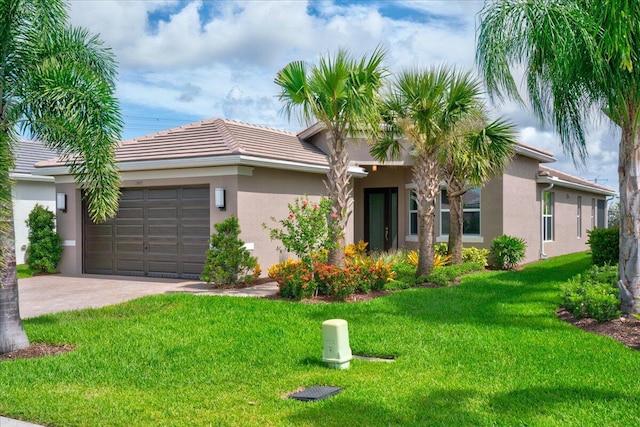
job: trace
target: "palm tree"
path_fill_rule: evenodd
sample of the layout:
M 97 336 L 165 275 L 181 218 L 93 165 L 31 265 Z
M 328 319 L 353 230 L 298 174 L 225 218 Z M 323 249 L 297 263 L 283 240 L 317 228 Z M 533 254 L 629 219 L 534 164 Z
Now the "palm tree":
M 457 126 L 455 136 L 444 151 L 442 162 L 442 176 L 446 186 L 446 190 L 449 207 L 449 226 L 448 253 L 451 257 L 451 264 L 462 264 L 462 243 L 464 223 L 463 212 L 464 205 L 463 198 L 470 186 L 481 187 L 491 178 L 504 172 L 512 157 L 516 141 L 516 134 L 514 125 L 501 118 L 487 124 L 487 115 L 482 107 L 474 114 L 470 114 L 469 120 Z
M 440 185 L 440 159 L 443 151 L 452 140 L 457 126 L 475 111 L 478 103 L 479 85 L 467 72 L 462 72 L 444 67 L 425 70 L 414 70 L 404 71 L 399 74 L 386 97 L 384 117 L 386 130 L 384 137 L 375 141 L 371 148 L 371 155 L 380 161 L 398 157 L 402 150 L 403 140 L 407 140 L 414 163 L 413 168 L 413 181 L 416 185 L 416 197 L 418 220 L 419 257 L 416 276 L 431 275 L 434 265 L 434 235 L 435 201 Z
M 491 95 L 501 100 L 505 95 L 521 101 L 511 68 L 515 65 L 524 69 L 527 91 L 534 111 L 541 120 L 550 122 L 558 132 L 565 151 L 572 153 L 576 161 L 584 160 L 587 155 L 584 133 L 585 126 L 599 110 L 621 129 L 619 152 L 620 233 L 619 286 L 623 313 L 640 313 L 640 131 L 640 27 L 637 22 L 640 15 L 640 2 L 623 0 L 560 0 L 547 1 L 508 0 L 487 2 L 480 13 L 480 22 L 476 59 Z
M 380 121 L 378 103 L 378 92 L 388 71 L 381 65 L 386 53 L 378 47 L 370 56 L 357 61 L 345 50 L 341 49 L 333 56 L 321 57 L 318 65 L 310 66 L 301 61 L 292 62 L 279 71 L 274 81 L 280 88 L 279 99 L 284 103 L 283 112 L 289 119 L 295 111 L 302 120 L 310 124 L 314 120 L 322 124 L 328 133 L 329 139 L 329 169 L 325 183 L 329 198 L 333 203 L 331 213 L 328 221 L 334 243 L 329 253 L 329 264 L 343 266 L 345 262 L 344 248 L 345 244 L 344 232 L 351 213 L 350 204 L 352 189 L 348 172 L 349 162 L 347 151 L 347 137 L 367 136 L 376 133 Z
M 0 263 L 0 354 L 26 347 L 29 343 L 20 321 L 17 284 L 10 171 L 14 161 L 13 149 L 20 131 L 29 133 L 60 153 L 85 191 L 91 217 L 98 221 L 113 215 L 117 209 L 119 193 L 119 176 L 114 164 L 114 149 L 120 138 L 121 122 L 117 100 L 114 95 L 116 68 L 112 55 L 97 38 L 80 29 L 69 27 L 66 5 L 62 0 L 0 0 L 0 152 L 0 239 L 2 255 Z

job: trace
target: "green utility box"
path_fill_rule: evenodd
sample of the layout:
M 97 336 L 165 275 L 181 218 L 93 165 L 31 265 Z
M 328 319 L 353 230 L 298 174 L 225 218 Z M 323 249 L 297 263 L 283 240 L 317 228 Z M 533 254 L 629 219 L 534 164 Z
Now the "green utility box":
M 323 341 L 323 361 L 327 363 L 330 368 L 335 369 L 345 369 L 349 368 L 352 355 L 349 343 L 349 338 L 347 321 L 342 319 L 330 319 L 322 323 Z

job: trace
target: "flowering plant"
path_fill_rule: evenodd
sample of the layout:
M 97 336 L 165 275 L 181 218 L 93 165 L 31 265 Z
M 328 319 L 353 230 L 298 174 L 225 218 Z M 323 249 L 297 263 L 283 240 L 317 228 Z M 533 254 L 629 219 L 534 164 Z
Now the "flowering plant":
M 264 229 L 269 229 L 271 240 L 281 240 L 283 248 L 277 248 L 281 251 L 285 250 L 298 256 L 309 270 L 313 271 L 314 255 L 332 247 L 332 241 L 327 221 L 331 208 L 332 203 L 329 199 L 322 197 L 319 202 L 312 202 L 306 195 L 301 198 L 296 198 L 293 204 L 288 204 L 289 214 L 285 219 L 278 220 L 271 216 L 272 221 L 278 223 L 281 227 L 270 228 L 263 224 Z

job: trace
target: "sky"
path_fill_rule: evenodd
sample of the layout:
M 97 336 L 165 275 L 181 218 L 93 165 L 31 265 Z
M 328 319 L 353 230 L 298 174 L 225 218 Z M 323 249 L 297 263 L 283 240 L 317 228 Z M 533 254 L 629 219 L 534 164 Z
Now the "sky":
M 95 33 L 112 49 L 119 66 L 117 87 L 124 123 L 123 139 L 133 138 L 208 118 L 219 117 L 294 132 L 304 129 L 308 125 L 282 115 L 275 76 L 288 62 L 300 60 L 315 64 L 321 56 L 331 55 L 341 48 L 347 48 L 356 58 L 371 53 L 378 45 L 387 50 L 385 65 L 393 75 L 407 68 L 423 68 L 446 65 L 475 71 L 476 17 L 484 2 L 475 0 L 388 0 L 366 1 L 270 0 L 240 0 L 236 1 L 186 0 L 71 0 L 69 12 L 72 24 L 86 28 Z M 492 118 L 504 116 L 516 124 L 521 142 L 553 153 L 558 160 L 550 167 L 617 189 L 618 184 L 617 169 L 619 133 L 605 118 L 591 125 L 586 136 L 589 156 L 586 164 L 575 166 L 570 156 L 564 155 L 559 138 L 552 129 L 539 123 L 529 108 L 511 102 L 495 105 L 490 103 Z

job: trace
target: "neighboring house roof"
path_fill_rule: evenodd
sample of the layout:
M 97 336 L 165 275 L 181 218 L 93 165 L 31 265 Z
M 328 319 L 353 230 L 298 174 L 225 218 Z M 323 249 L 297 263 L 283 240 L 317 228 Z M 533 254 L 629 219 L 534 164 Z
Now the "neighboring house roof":
M 313 171 L 325 173 L 328 168 L 328 162 L 326 154 L 314 145 L 302 140 L 292 133 L 230 120 L 213 118 L 125 141 L 120 144 L 116 150 L 116 160 L 121 170 L 129 170 L 228 165 L 266 166 L 276 168 Z M 61 169 L 65 165 L 58 158 L 39 163 L 37 167 L 58 168 L 49 173 L 58 174 L 67 173 Z M 351 168 L 351 172 L 362 177 L 366 174 L 359 168 Z
M 540 165 L 536 182 L 540 184 L 553 184 L 562 187 L 577 189 L 592 192 L 598 194 L 612 196 L 616 194 L 615 190 L 609 187 L 603 186 L 566 173 L 557 170 L 542 166 Z
M 48 181 L 54 179 L 50 177 L 32 175 L 36 169 L 35 164 L 44 160 L 50 159 L 56 156 L 55 152 L 44 145 L 41 141 L 27 140 L 18 140 L 13 149 L 15 156 L 15 162 L 14 167 L 10 172 L 11 179 L 34 181 Z

